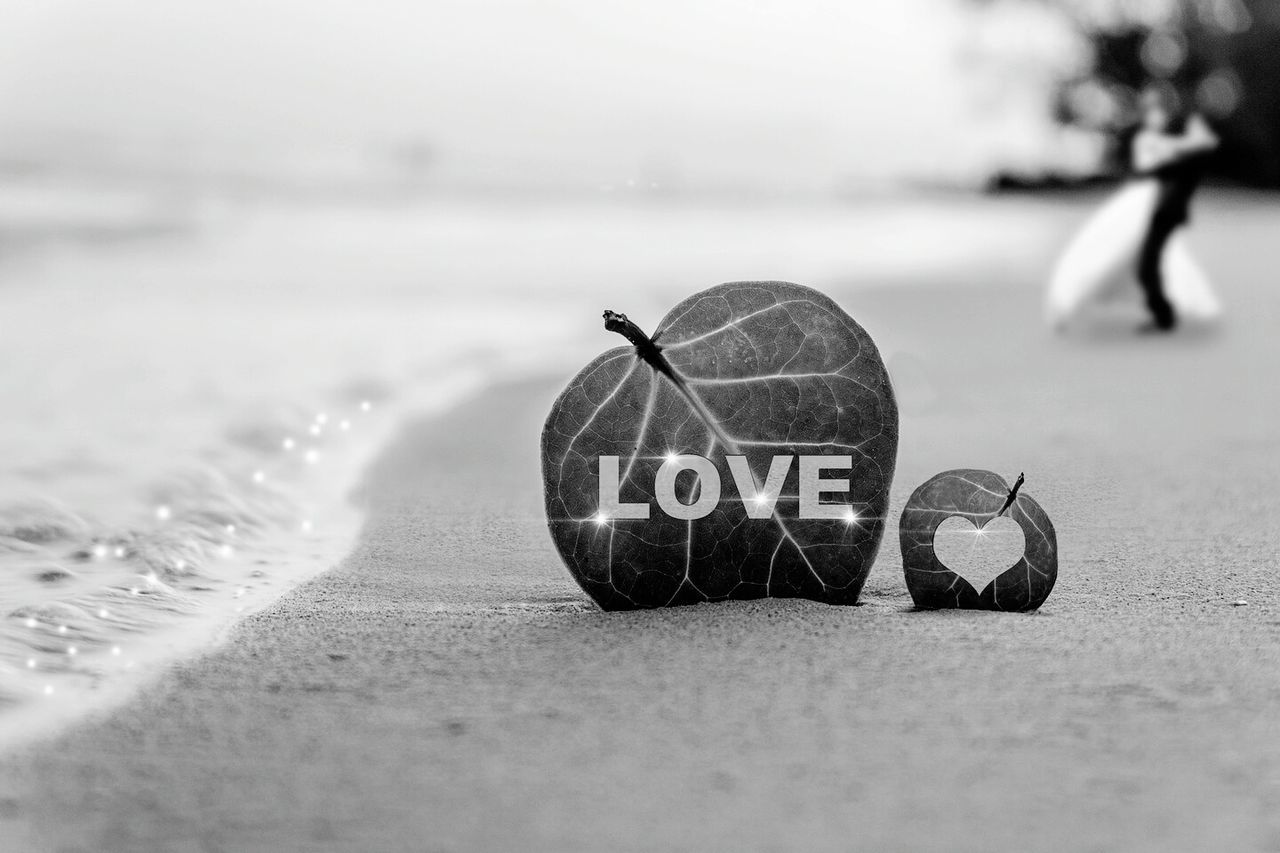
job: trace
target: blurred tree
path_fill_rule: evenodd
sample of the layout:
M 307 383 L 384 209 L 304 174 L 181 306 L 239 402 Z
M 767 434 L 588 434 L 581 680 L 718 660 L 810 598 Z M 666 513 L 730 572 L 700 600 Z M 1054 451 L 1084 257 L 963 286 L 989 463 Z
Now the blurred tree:
M 1051 97 L 1054 119 L 1061 124 L 1101 134 L 1107 142 L 1102 169 L 1112 173 L 1127 167 L 1127 144 L 1139 120 L 1138 105 L 1142 91 L 1149 86 L 1165 88 L 1187 110 L 1198 110 L 1210 118 L 1224 140 L 1215 164 L 1218 174 L 1255 186 L 1280 187 L 1280 0 L 966 0 L 995 15 L 1012 6 L 1038 5 L 1074 30 L 1084 45 L 1089 59 L 1056 81 Z

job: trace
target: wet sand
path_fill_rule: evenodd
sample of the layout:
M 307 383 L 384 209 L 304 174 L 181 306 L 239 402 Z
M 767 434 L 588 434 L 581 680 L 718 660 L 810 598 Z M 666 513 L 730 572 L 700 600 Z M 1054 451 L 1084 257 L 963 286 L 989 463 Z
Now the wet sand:
M 584 599 L 554 552 L 542 518 L 537 446 L 541 422 L 563 376 L 493 389 L 442 418 L 409 424 L 367 474 L 361 500 L 371 508 L 358 544 L 344 562 L 241 624 L 225 646 L 172 672 L 125 708 L 4 759 L 0 782 L 0 837 L 58 851 L 774 849 L 957 850 L 1280 850 L 1280 596 L 1276 588 L 1280 393 L 1272 378 L 1280 294 L 1225 241 L 1210 252 L 1209 268 L 1234 271 L 1223 287 L 1232 322 L 1219 333 L 1149 339 L 1120 334 L 1054 340 L 1038 325 L 1038 294 L 1027 284 L 832 294 L 876 337 L 894 372 L 904 419 L 889 527 L 860 608 L 781 600 L 605 615 Z M 1055 521 L 1061 549 L 1059 586 L 1035 615 L 913 612 L 902 579 L 895 520 L 912 489 L 940 469 L 972 466 L 1017 475 Z

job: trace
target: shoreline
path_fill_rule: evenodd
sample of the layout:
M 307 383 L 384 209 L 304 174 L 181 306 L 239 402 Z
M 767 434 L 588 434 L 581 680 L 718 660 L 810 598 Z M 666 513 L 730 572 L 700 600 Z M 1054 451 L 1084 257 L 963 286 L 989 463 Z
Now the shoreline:
M 175 665 L 213 651 L 225 642 L 240 622 L 258 612 L 340 560 L 359 528 L 361 514 L 355 507 L 337 505 L 327 508 L 321 518 L 330 532 L 323 537 L 301 538 L 296 532 L 278 533 L 265 539 L 240 559 L 238 575 L 251 575 L 257 554 L 306 546 L 312 553 L 276 565 L 282 572 L 256 588 L 244 585 L 245 594 L 236 596 L 234 605 L 211 606 L 181 621 L 148 633 L 144 642 L 130 647 L 126 660 L 99 663 L 88 684 L 62 683 L 58 674 L 47 680 L 51 689 L 43 696 L 32 697 L 0 715 L 0 756 L 54 739 L 71 729 L 107 715 L 126 704 L 145 689 L 161 680 Z
M 303 529 L 276 524 L 218 563 L 217 577 L 200 576 L 204 597 L 194 600 L 190 611 L 161 626 L 142 630 L 142 642 L 108 647 L 101 642 L 91 642 L 90 655 L 77 655 L 78 669 L 55 670 L 42 678 L 39 671 L 13 673 L 44 684 L 43 696 L 29 688 L 0 713 L 0 756 L 52 739 L 71 728 L 107 715 L 159 680 L 176 665 L 217 650 L 243 621 L 315 577 L 337 565 L 355 544 L 366 513 L 358 494 L 365 473 L 408 419 L 440 416 L 485 385 L 482 370 L 422 386 L 403 399 L 380 402 L 372 419 L 372 432 L 366 420 L 359 446 L 329 457 L 323 493 L 310 493 L 302 509 L 306 518 Z M 138 584 L 169 589 L 152 574 L 138 577 Z M 270 564 L 269 573 L 258 567 Z

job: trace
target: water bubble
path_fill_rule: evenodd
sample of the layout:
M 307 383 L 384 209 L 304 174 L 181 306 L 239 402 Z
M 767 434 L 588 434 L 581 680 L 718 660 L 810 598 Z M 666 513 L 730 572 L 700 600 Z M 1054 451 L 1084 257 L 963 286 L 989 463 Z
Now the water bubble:
M 171 516 L 171 509 L 166 504 L 156 507 L 155 514 L 158 520 L 163 521 L 169 520 Z

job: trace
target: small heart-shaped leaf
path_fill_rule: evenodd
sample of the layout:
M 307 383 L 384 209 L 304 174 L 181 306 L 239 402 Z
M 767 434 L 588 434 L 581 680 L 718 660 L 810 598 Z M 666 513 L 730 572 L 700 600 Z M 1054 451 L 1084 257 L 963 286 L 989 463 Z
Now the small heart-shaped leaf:
M 1040 607 L 1053 589 L 1057 575 L 1057 540 L 1053 525 L 1040 505 L 1021 488 L 1025 479 L 1020 475 L 1012 487 L 994 472 L 974 469 L 955 469 L 938 474 L 913 491 L 900 518 L 899 531 L 905 581 L 915 603 L 921 609 L 957 608 L 1028 612 Z M 951 533 L 960 522 L 960 537 L 976 537 L 977 526 L 993 541 L 1004 520 L 1014 522 L 1021 531 L 1022 553 L 986 557 L 981 570 L 968 568 L 965 548 L 977 549 L 977 542 L 955 542 Z
M 1020 526 L 1008 517 L 998 517 L 978 528 L 966 517 L 952 516 L 941 523 L 934 534 L 934 551 L 937 558 L 943 565 L 966 580 L 980 593 L 996 578 L 1015 565 L 1022 558 L 1026 546 L 1025 537 Z

